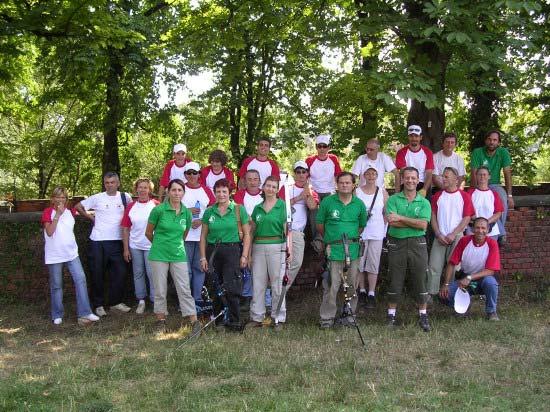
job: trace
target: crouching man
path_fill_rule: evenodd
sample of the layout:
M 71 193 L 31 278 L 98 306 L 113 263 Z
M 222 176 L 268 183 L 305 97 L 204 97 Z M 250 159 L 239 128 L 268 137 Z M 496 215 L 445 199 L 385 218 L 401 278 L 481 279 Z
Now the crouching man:
M 488 228 L 488 219 L 481 217 L 474 219 L 474 234 L 464 237 L 459 241 L 450 258 L 446 270 L 446 276 L 445 281 L 440 290 L 440 297 L 448 302 L 449 306 L 454 306 L 454 297 L 458 288 L 466 289 L 471 294 L 483 294 L 487 297 L 485 309 L 488 320 L 495 321 L 499 320 L 497 313 L 498 283 L 494 275 L 500 268 L 500 261 L 499 248 L 496 241 L 487 236 Z M 455 267 L 460 264 L 462 269 L 456 272 L 456 280 L 451 280 Z

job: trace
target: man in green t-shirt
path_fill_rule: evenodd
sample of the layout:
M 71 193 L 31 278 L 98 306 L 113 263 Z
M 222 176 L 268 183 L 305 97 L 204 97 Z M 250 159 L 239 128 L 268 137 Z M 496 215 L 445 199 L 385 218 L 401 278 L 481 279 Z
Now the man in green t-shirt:
M 497 222 L 500 233 L 498 241 L 502 245 L 506 243 L 506 237 L 505 224 L 509 208 L 514 209 L 514 202 L 512 192 L 512 184 L 511 161 L 510 155 L 507 149 L 500 146 L 501 140 L 501 135 L 499 131 L 494 130 L 487 133 L 484 147 L 474 149 L 471 156 L 471 180 L 470 187 L 476 187 L 476 175 L 477 169 L 481 166 L 485 166 L 489 169 L 491 178 L 489 182 L 489 186 L 498 193 L 504 207 L 504 210 L 500 218 Z M 501 184 L 501 168 L 503 172 L 505 184 L 505 189 Z
M 412 167 L 405 167 L 400 172 L 404 190 L 389 197 L 386 207 L 387 218 L 389 226 L 387 243 L 390 280 L 388 292 L 388 299 L 389 303 L 387 319 L 388 326 L 392 327 L 396 326 L 396 309 L 400 299 L 407 269 L 411 272 L 412 282 L 419 311 L 419 324 L 422 329 L 427 332 L 431 329 L 427 314 L 427 303 L 428 293 L 426 287 L 426 274 L 428 267 L 428 255 L 425 235 L 427 227 L 431 217 L 431 207 L 429 201 L 419 194 L 416 189 L 419 179 L 418 169 Z
M 366 224 L 367 214 L 364 203 L 353 194 L 355 176 L 348 172 L 342 172 L 337 177 L 337 193 L 326 197 L 322 201 L 316 217 L 316 229 L 323 237 L 323 241 L 326 247 L 326 255 L 329 261 L 330 269 L 330 280 L 326 279 L 323 282 L 323 298 L 320 310 L 320 328 L 329 328 L 333 326 L 337 310 L 336 300 L 340 286 L 341 276 L 344 266 L 345 254 L 342 235 L 346 234 L 349 239 L 350 266 L 347 273 L 347 282 L 353 289 L 354 296 L 351 301 L 352 312 L 355 312 L 357 301 L 355 291 L 358 285 L 356 281 L 359 261 L 359 236 Z M 354 319 L 343 319 L 343 325 L 354 326 Z

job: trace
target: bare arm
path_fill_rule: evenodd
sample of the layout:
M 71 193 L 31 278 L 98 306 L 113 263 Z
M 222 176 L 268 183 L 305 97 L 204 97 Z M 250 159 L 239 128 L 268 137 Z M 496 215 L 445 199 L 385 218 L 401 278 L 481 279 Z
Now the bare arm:
M 122 227 L 122 234 L 123 252 L 123 256 L 126 262 L 129 262 L 131 259 L 131 255 L 129 249 L 129 228 L 125 227 Z
M 401 182 L 400 173 L 399 169 L 394 169 L 396 170 L 395 177 L 395 193 L 397 193 L 401 191 Z
M 243 237 L 243 249 L 240 261 L 241 261 L 241 269 L 249 265 L 249 258 L 251 250 L 251 241 L 252 239 L 250 231 L 250 223 L 242 223 Z M 243 259 L 245 260 L 243 263 Z
M 151 242 L 153 242 L 154 232 L 154 225 L 150 223 L 148 223 L 146 227 L 145 235 L 147 239 Z
M 449 244 L 453 242 L 460 233 L 463 233 L 466 227 L 469 223 L 471 219 L 471 217 L 470 216 L 466 216 L 461 219 L 461 220 L 457 226 L 450 234 L 446 236 L 446 238 Z
M 477 185 L 476 177 L 477 169 L 478 168 L 471 167 L 470 178 L 470 187 L 474 187 L 474 189 Z
M 511 198 L 512 192 L 512 179 L 511 168 L 508 166 L 503 169 L 505 184 L 505 188 L 508 195 L 507 200 L 509 209 L 513 209 L 514 207 L 514 201 L 512 196 Z
M 206 257 L 206 241 L 209 229 L 208 225 L 204 223 L 203 222 L 201 229 L 201 234 L 199 246 L 200 260 L 201 269 L 205 272 L 208 270 L 208 263 Z
M 444 237 L 440 231 L 439 226 L 437 219 L 437 214 L 433 212 L 432 211 L 431 225 L 434 232 L 435 238 L 443 245 L 448 245 L 449 243 L 445 235 Z
M 428 222 L 426 220 L 409 218 L 404 216 L 399 215 L 395 213 L 390 213 L 388 216 L 388 221 L 390 226 L 395 227 L 409 227 L 417 229 L 426 230 Z
M 425 190 L 425 193 L 428 194 L 430 193 L 432 185 L 432 180 L 433 170 L 431 169 L 427 169 L 429 170 L 425 170 L 424 185 L 423 190 Z
M 75 208 L 79 214 L 85 217 L 93 222 L 95 222 L 95 216 L 87 212 L 85 208 L 82 206 L 81 202 L 80 202 L 75 205 Z
M 502 212 L 495 212 L 488 220 L 489 223 L 492 224 L 498 221 L 500 218 L 502 214 Z
M 316 223 L 316 228 L 317 232 L 322 236 L 320 237 L 324 237 L 324 224 Z

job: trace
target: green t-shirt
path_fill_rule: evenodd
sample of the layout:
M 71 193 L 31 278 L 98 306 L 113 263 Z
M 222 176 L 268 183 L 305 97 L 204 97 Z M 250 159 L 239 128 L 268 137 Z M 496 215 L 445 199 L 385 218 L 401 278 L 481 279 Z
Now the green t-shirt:
M 476 169 L 481 166 L 485 166 L 489 169 L 491 176 L 489 184 L 501 184 L 501 169 L 511 166 L 511 159 L 507 149 L 499 146 L 495 151 L 493 155 L 489 156 L 485 147 L 477 148 L 473 150 L 471 157 L 471 167 Z
M 388 214 L 393 213 L 410 218 L 424 220 L 429 222 L 431 218 L 431 206 L 428 200 L 418 194 L 410 203 L 403 192 L 399 192 L 389 197 L 386 206 L 386 213 Z M 393 237 L 402 239 L 412 237 L 419 237 L 425 235 L 425 230 L 408 227 L 395 227 L 389 226 L 388 234 Z
M 154 233 L 152 245 L 149 254 L 149 260 L 167 262 L 187 262 L 184 244 L 184 234 L 191 228 L 192 216 L 190 211 L 182 204 L 178 215 L 168 202 L 164 202 L 152 209 L 149 217 L 148 222 L 154 226 Z
M 330 251 L 329 260 L 343 261 L 345 258 L 343 243 L 333 243 L 333 242 L 342 240 L 342 234 L 347 234 L 350 239 L 358 239 L 360 235 L 359 228 L 363 228 L 366 224 L 367 220 L 367 214 L 365 204 L 353 194 L 351 201 L 346 205 L 339 199 L 338 194 L 333 194 L 323 199 L 321 203 L 317 214 L 316 223 L 320 224 L 324 224 L 324 243 L 330 245 Z M 354 242 L 349 245 L 350 256 L 351 260 L 359 258 L 359 242 Z
M 245 207 L 241 205 L 238 205 L 231 201 L 228 206 L 226 213 L 222 216 L 219 212 L 217 203 L 206 209 L 202 218 L 202 222 L 208 226 L 207 243 L 211 244 L 215 244 L 218 240 L 222 243 L 235 243 L 240 241 L 238 230 L 238 226 L 235 208 L 239 206 L 240 212 L 241 224 L 247 224 L 249 220 Z
M 255 223 L 254 243 L 263 244 L 279 244 L 285 242 L 286 207 L 285 203 L 281 199 L 277 199 L 275 204 L 267 214 L 263 207 L 263 202 L 255 206 L 250 219 Z M 276 237 L 277 235 L 280 239 L 264 240 L 256 240 L 257 237 Z

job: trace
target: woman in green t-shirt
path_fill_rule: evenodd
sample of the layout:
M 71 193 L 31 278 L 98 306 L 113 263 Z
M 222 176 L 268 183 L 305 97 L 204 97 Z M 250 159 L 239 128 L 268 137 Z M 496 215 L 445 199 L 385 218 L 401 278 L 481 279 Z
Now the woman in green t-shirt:
M 279 182 L 273 175 L 265 179 L 263 186 L 264 201 L 256 206 L 252 212 L 251 221 L 253 235 L 252 258 L 253 294 L 250 312 L 251 323 L 255 326 L 261 326 L 265 316 L 265 292 L 269 282 L 271 287 L 272 299 L 272 308 L 271 317 L 275 320 L 275 310 L 281 297 L 286 251 L 286 207 L 284 202 L 277 197 Z M 280 322 L 284 322 L 284 318 L 280 317 L 274 324 L 280 326 Z
M 222 306 L 226 306 L 228 310 L 224 325 L 231 331 L 241 331 L 240 308 L 239 304 L 242 285 L 240 268 L 247 267 L 250 244 L 249 218 L 244 207 L 230 201 L 230 182 L 226 179 L 220 179 L 214 185 L 215 204 L 205 210 L 202 220 L 202 224 L 200 245 L 201 267 L 203 271 L 207 273 L 206 279 L 211 295 L 215 297 L 214 302 L 214 310 L 217 315 L 223 310 Z M 225 320 L 218 318 L 216 323 L 220 324 Z M 242 238 L 242 254 L 240 242 Z
M 153 272 L 154 296 L 154 312 L 161 328 L 165 328 L 167 309 L 167 275 L 170 270 L 176 288 L 181 312 L 183 317 L 188 317 L 192 325 L 192 334 L 195 335 L 199 333 L 201 325 L 197 319 L 194 299 L 191 294 L 186 255 L 184 245 L 184 240 L 191 225 L 192 218 L 191 213 L 181 202 L 185 191 L 185 183 L 179 179 L 174 179 L 167 185 L 168 195 L 167 200 L 157 206 L 151 211 L 146 229 L 145 235 L 152 243 L 148 258 Z

